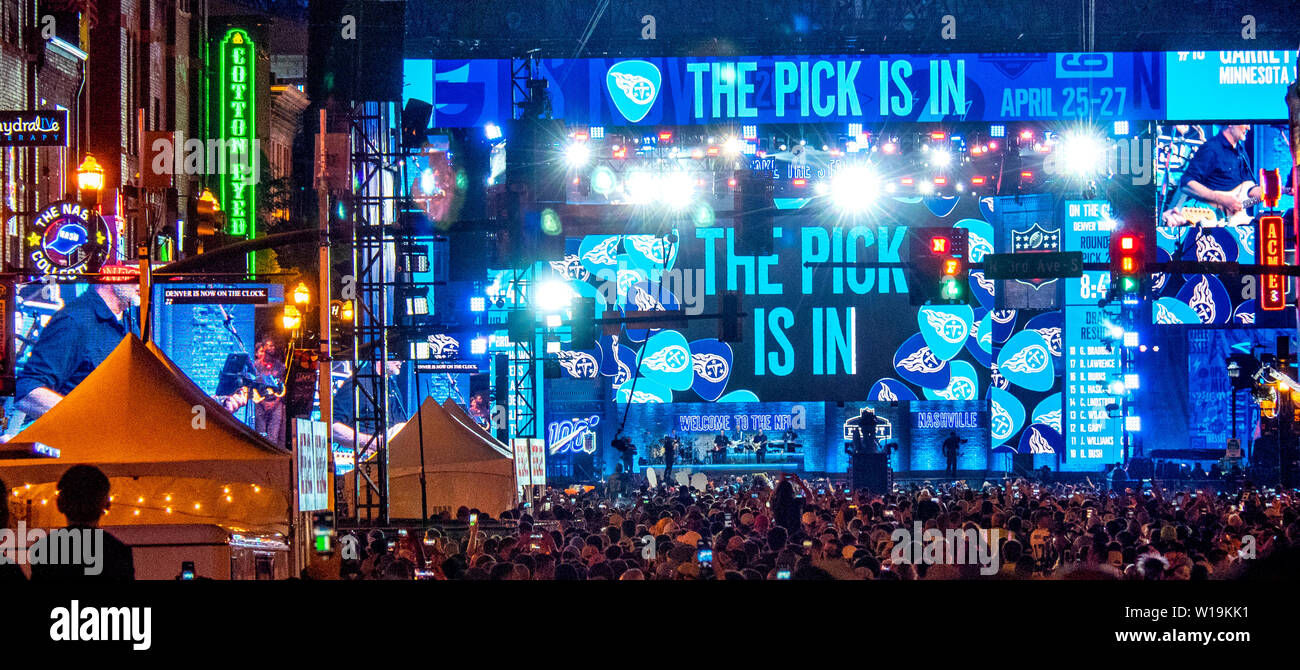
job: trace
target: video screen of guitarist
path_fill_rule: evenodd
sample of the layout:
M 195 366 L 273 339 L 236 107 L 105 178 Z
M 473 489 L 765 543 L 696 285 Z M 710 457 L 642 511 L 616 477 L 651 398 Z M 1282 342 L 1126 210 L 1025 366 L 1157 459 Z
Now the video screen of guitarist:
M 1193 197 L 1207 204 L 1211 204 L 1221 208 L 1230 220 L 1245 210 L 1244 204 L 1248 201 L 1259 197 L 1260 187 L 1254 184 L 1254 171 L 1247 155 L 1245 141 L 1252 127 L 1248 124 L 1226 125 L 1221 132 L 1205 142 L 1192 158 L 1179 183 L 1182 194 Z

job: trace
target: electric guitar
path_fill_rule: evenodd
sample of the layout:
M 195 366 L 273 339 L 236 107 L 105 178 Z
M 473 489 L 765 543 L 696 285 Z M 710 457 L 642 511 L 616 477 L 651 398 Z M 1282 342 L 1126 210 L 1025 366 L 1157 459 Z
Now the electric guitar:
M 1219 205 L 1203 201 L 1183 191 L 1173 206 L 1161 216 L 1165 225 L 1211 227 L 1235 226 L 1251 224 L 1254 217 L 1246 211 L 1263 201 L 1266 189 L 1262 188 L 1258 197 L 1250 198 L 1249 193 L 1257 184 L 1252 181 L 1245 181 L 1227 193 L 1241 204 L 1241 208 L 1231 216 Z M 1292 195 L 1292 188 L 1279 189 L 1283 194 Z

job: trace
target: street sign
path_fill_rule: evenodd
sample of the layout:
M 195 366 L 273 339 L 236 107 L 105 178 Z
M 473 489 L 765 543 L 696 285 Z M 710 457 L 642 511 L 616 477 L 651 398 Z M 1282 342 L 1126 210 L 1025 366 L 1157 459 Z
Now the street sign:
M 1041 252 L 1027 253 L 985 254 L 983 258 L 984 275 L 986 279 L 1023 280 L 1055 278 L 1077 278 L 1082 276 L 1083 268 L 1082 252 L 1078 251 L 1068 252 Z

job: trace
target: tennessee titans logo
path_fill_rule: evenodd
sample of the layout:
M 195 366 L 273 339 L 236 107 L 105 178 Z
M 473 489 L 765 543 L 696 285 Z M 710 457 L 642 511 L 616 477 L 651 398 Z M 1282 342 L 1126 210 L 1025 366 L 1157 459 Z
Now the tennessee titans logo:
M 1245 250 L 1254 250 L 1255 246 L 1255 228 L 1251 225 L 1243 225 L 1234 227 L 1239 238 L 1241 248 Z
M 666 241 L 656 236 L 646 235 L 631 235 L 624 239 L 630 241 L 634 249 L 643 255 L 652 263 L 656 265 L 662 265 L 666 263 L 668 257 Z
M 1061 411 L 1059 409 L 1034 417 L 1034 421 L 1037 423 L 1042 423 L 1059 428 L 1061 421 Z
M 1013 420 L 1010 414 L 1000 403 L 991 402 L 991 412 L 990 427 L 992 436 L 994 440 L 999 442 L 1008 438 L 1014 431 L 1013 424 Z
M 660 403 L 664 401 L 659 396 L 641 391 L 635 391 L 631 393 L 631 402 L 640 404 L 655 403 Z
M 460 348 L 460 344 L 456 339 L 444 334 L 435 334 L 429 336 L 427 340 L 430 347 L 430 353 L 433 358 L 453 358 L 459 355 Z
M 638 60 L 618 62 L 608 70 L 607 85 L 613 104 L 629 122 L 635 123 L 641 121 L 649 112 L 658 96 L 661 79 L 661 73 L 655 65 L 646 61 Z
M 699 353 L 692 356 L 694 372 L 707 382 L 718 383 L 726 379 L 729 373 L 729 367 L 726 359 L 719 355 L 710 353 Z
M 1035 329 L 1043 338 L 1047 344 L 1049 350 L 1054 357 L 1059 357 L 1062 355 L 1061 342 L 1061 328 L 1057 327 Z
M 613 265 L 617 264 L 617 257 L 615 252 L 620 238 L 616 237 L 611 237 L 599 243 L 590 249 L 582 258 L 586 260 L 598 265 Z
M 674 345 L 660 350 L 645 359 L 643 363 L 647 368 L 656 371 L 673 373 L 683 371 L 689 367 L 691 358 L 686 348 Z
M 1048 441 L 1036 427 L 1031 427 L 1028 440 L 1031 454 L 1052 454 L 1056 452 Z
M 971 380 L 965 377 L 954 377 L 948 388 L 934 392 L 935 394 L 947 400 L 971 400 L 975 399 L 975 388 Z
M 639 287 L 634 286 L 629 289 L 630 296 L 639 310 L 644 311 L 662 311 L 665 309 L 663 304 L 650 293 Z
M 928 348 L 923 348 L 906 357 L 899 363 L 899 367 L 910 372 L 933 373 L 940 371 L 943 367 L 944 363 L 934 356 Z
M 974 232 L 968 230 L 968 251 L 971 263 L 982 263 L 986 253 L 994 253 L 994 246 L 989 240 Z
M 994 292 L 994 280 L 986 279 L 982 271 L 972 271 L 970 275 L 976 282 L 980 288 L 991 294 Z
M 1189 305 L 1196 313 L 1202 323 L 1214 323 L 1216 315 L 1216 308 L 1214 299 L 1210 289 L 1208 277 L 1203 275 L 1195 288 Z
M 1012 322 L 1016 316 L 1016 310 L 1012 309 L 1008 309 L 1006 310 L 996 310 L 991 313 L 991 317 L 994 322 L 1001 324 L 1006 324 Z
M 1045 347 L 1034 345 L 1019 351 L 1004 363 L 1001 367 L 1007 371 L 1025 374 L 1031 374 L 1045 370 L 1049 362 L 1049 353 Z
M 576 255 L 572 254 L 567 254 L 562 261 L 550 261 L 549 264 L 554 271 L 568 280 L 584 281 L 588 280 L 590 273 L 582 266 L 580 258 Z
M 955 344 L 964 342 L 969 333 L 966 321 L 956 315 L 938 312 L 932 309 L 923 309 L 927 322 L 943 340 Z
M 1168 325 L 1181 323 L 1170 309 L 1164 303 L 1158 302 L 1155 305 L 1155 323 L 1162 325 Z
M 877 394 L 876 400 L 884 402 L 895 402 L 899 400 L 896 394 L 890 390 L 888 386 L 881 385 Z
M 1203 262 L 1225 262 L 1229 259 L 1227 253 L 1213 235 L 1204 232 L 1197 235 L 1196 242 L 1196 252 L 1197 260 Z
M 561 350 L 557 355 L 559 363 L 571 377 L 588 379 L 597 377 L 599 365 L 594 356 L 585 352 Z

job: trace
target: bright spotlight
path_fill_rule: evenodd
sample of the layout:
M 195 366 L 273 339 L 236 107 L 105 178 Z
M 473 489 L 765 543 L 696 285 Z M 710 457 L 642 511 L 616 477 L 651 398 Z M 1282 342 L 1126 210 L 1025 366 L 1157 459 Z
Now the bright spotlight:
M 690 205 L 694 197 L 694 184 L 690 176 L 684 173 L 673 173 L 661 177 L 659 181 L 660 189 L 660 196 L 663 202 L 673 209 L 684 209 Z
M 594 192 L 601 195 L 606 195 L 614 190 L 616 179 L 612 170 L 605 166 L 601 166 L 592 171 L 591 178 L 591 187 Z
M 733 137 L 728 137 L 723 144 L 723 150 L 726 155 L 733 156 L 740 154 L 743 149 L 743 144 L 739 138 Z
M 936 150 L 931 154 L 933 165 L 939 167 L 946 167 L 950 165 L 952 161 L 951 153 L 945 150 Z
M 1085 176 L 1100 172 L 1105 156 L 1105 148 L 1097 138 L 1086 134 L 1073 134 L 1068 136 L 1060 148 L 1060 158 L 1066 171 L 1077 176 Z
M 585 166 L 590 159 L 590 149 L 585 142 L 573 142 L 568 145 L 565 150 L 565 160 L 568 166 L 572 168 L 579 168 Z
M 487 123 L 484 127 L 485 138 L 490 141 L 494 141 L 500 139 L 502 136 L 502 132 L 499 126 L 494 123 Z
M 880 191 L 880 179 L 866 168 L 861 166 L 853 166 L 845 169 L 836 174 L 831 183 L 830 192 L 832 201 L 837 208 L 847 212 L 860 212 L 870 207 L 875 201 Z
M 629 203 L 642 204 L 651 202 L 656 196 L 656 179 L 651 175 L 645 172 L 634 172 L 625 179 L 625 188 Z
M 556 280 L 542 283 L 536 288 L 535 303 L 539 311 L 546 313 L 556 313 L 566 308 L 571 304 L 573 296 L 573 290 L 567 283 Z
M 926 178 L 922 180 L 918 181 L 916 185 L 918 193 L 925 195 L 931 195 L 934 191 L 934 186 L 932 182 Z
M 420 187 L 422 192 L 426 194 L 432 194 L 439 190 L 437 178 L 437 173 L 427 168 L 421 172 L 420 179 Z

